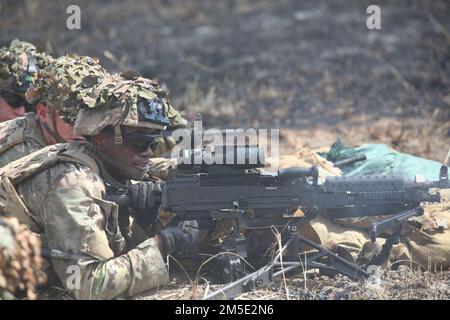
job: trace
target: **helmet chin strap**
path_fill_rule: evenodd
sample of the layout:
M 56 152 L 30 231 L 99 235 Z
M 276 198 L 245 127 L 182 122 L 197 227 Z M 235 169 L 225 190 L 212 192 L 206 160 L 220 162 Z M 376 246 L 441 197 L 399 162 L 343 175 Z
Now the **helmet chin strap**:
M 120 125 L 116 125 L 112 128 L 114 128 L 114 134 L 115 144 L 121 144 L 123 143 L 123 139 Z
M 57 133 L 56 126 L 56 112 L 51 108 L 50 107 L 48 113 L 49 113 L 51 118 L 53 130 L 51 129 L 50 128 L 47 123 L 41 122 L 42 127 L 46 130 L 46 132 L 50 135 L 55 139 L 56 143 L 65 143 L 66 141 Z

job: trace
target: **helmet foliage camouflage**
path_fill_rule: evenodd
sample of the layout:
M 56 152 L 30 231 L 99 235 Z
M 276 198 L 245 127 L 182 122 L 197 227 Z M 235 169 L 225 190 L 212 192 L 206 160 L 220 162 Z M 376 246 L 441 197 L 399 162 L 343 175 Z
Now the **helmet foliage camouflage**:
M 171 120 L 181 115 L 169 104 L 167 96 L 165 92 L 161 90 L 158 84 L 152 80 L 137 76 L 131 77 L 115 75 L 107 78 L 97 87 L 98 93 L 98 99 L 90 104 L 86 104 L 87 108 L 83 108 L 80 112 L 74 127 L 74 132 L 79 135 L 91 136 L 100 133 L 105 127 L 110 126 L 114 127 L 116 132 L 116 141 L 120 144 L 120 126 L 163 130 L 167 127 L 171 125 Z
M 59 58 L 53 63 L 44 69 L 39 71 L 38 76 L 35 82 L 26 93 L 27 101 L 32 104 L 41 103 L 49 107 L 59 111 L 61 117 L 70 123 L 74 123 L 81 107 L 86 105 L 89 106 L 97 99 L 97 93 L 96 86 L 100 83 L 108 72 L 100 65 L 98 60 L 87 56 L 67 55 Z
M 188 122 L 183 116 L 181 112 L 177 111 L 169 102 L 168 97 L 168 93 L 162 89 L 156 81 L 146 78 L 142 78 L 140 74 L 137 72 L 130 70 L 121 73 L 120 75 L 123 79 L 128 80 L 135 80 L 139 78 L 142 80 L 148 81 L 153 87 L 154 89 L 162 99 L 166 106 L 166 110 L 167 116 L 170 120 L 170 124 L 166 129 L 173 129 L 185 127 L 187 126 Z
M 0 91 L 5 90 L 14 92 L 23 96 L 28 87 L 35 81 L 38 70 L 46 67 L 53 61 L 52 57 L 44 53 L 37 52 L 36 47 L 29 43 L 15 39 L 11 43 L 9 47 L 4 47 L 0 49 Z

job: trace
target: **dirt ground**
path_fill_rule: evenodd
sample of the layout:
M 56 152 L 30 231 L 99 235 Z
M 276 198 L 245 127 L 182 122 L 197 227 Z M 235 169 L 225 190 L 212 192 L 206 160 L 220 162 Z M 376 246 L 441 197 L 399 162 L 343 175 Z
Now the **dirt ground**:
M 171 101 L 191 119 L 199 112 L 203 112 L 204 128 L 280 128 L 281 153 L 293 152 L 304 146 L 315 148 L 331 145 L 338 136 L 353 145 L 369 142 L 387 143 L 398 150 L 442 162 L 450 150 L 450 4 L 447 0 L 425 1 L 376 1 L 381 8 L 381 30 L 367 30 L 366 25 L 366 8 L 373 2 L 364 0 L 306 1 L 288 0 L 268 1 L 234 0 L 212 1 L 201 0 L 107 1 L 6 0 L 0 3 L 0 46 L 18 38 L 32 42 L 56 56 L 73 52 L 98 57 L 106 67 L 114 71 L 134 69 L 149 77 L 158 79 L 170 92 Z M 407 276 L 397 291 L 396 281 L 387 281 L 382 293 L 370 291 L 361 292 L 361 285 L 349 284 L 345 279 L 323 280 L 305 285 L 298 279 L 291 280 L 290 296 L 294 298 L 384 298 L 388 299 L 415 298 L 449 298 L 448 273 L 430 274 L 416 274 L 417 284 L 412 284 Z M 78 4 L 81 10 L 81 30 L 67 30 L 66 25 L 66 7 L 71 4 Z M 282 288 L 250 297 L 286 298 L 286 290 Z M 402 273 L 394 271 L 388 274 L 391 279 L 401 278 Z M 179 298 L 178 292 L 173 292 L 169 298 Z
M 246 293 L 238 296 L 235 300 L 365 300 L 413 300 L 417 299 L 426 300 L 450 299 L 450 272 L 423 272 L 413 271 L 406 266 L 401 266 L 397 271 L 387 270 L 382 273 L 380 279 L 366 282 L 356 282 L 342 275 L 338 275 L 333 277 L 317 276 L 305 278 L 301 277 L 288 277 L 285 283 L 280 280 L 273 283 L 269 288 Z M 218 290 L 219 286 L 198 285 L 197 283 L 190 285 L 175 279 L 163 289 L 152 291 L 135 298 L 139 300 L 193 299 L 201 299 L 205 294 Z

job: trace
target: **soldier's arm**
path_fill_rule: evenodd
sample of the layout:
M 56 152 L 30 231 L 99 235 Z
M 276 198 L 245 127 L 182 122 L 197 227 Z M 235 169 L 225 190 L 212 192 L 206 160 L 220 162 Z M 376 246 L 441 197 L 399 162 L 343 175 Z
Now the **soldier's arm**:
M 80 259 L 74 260 L 51 259 L 53 266 L 64 286 L 70 292 L 78 299 L 110 299 L 121 296 L 131 296 L 163 284 L 168 280 L 168 274 L 161 254 L 155 239 L 148 239 L 135 248 L 123 254 L 124 241 L 118 230 L 117 219 L 117 206 L 113 203 L 102 200 L 104 190 L 102 182 L 92 171 L 78 167 L 76 170 L 69 170 L 53 184 L 41 208 L 45 229 L 45 235 L 50 248 L 79 255 Z

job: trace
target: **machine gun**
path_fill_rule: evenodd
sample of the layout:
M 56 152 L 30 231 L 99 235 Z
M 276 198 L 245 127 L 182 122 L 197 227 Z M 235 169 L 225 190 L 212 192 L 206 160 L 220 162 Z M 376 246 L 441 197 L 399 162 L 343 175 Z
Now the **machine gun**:
M 324 182 L 320 181 L 317 167 L 280 169 L 277 173 L 264 173 L 259 170 L 264 164 L 264 155 L 256 146 L 246 146 L 235 146 L 228 150 L 224 147 L 219 147 L 210 153 L 203 150 L 191 150 L 186 153 L 173 177 L 164 184 L 161 196 L 161 209 L 176 213 L 176 220 L 197 220 L 201 228 L 213 228 L 218 221 L 225 219 L 232 219 L 233 225 L 231 232 L 222 243 L 221 251 L 229 253 L 221 256 L 224 275 L 229 284 L 220 291 L 207 296 L 206 299 L 223 298 L 231 298 L 240 293 L 269 284 L 275 277 L 294 269 L 327 269 L 358 279 L 367 277 L 366 270 L 347 261 L 317 244 L 299 235 L 299 229 L 318 216 L 329 218 L 367 217 L 383 215 L 390 216 L 384 221 L 373 223 L 370 232 L 372 240 L 388 229 L 393 230 L 393 236 L 387 241 L 380 254 L 372 260 L 369 264 L 380 264 L 387 258 L 392 245 L 398 241 L 403 225 L 411 217 L 423 214 L 422 202 L 440 202 L 440 194 L 431 189 L 450 188 L 447 167 L 442 165 L 438 181 L 428 182 L 411 181 L 399 176 L 377 176 L 327 177 Z M 249 257 L 247 248 L 252 234 L 255 230 L 275 228 L 284 234 L 284 243 L 271 262 L 255 272 L 249 274 L 241 259 Z M 201 154 L 202 161 L 194 163 L 196 152 Z M 222 164 L 212 163 L 212 156 L 216 160 L 222 158 Z M 227 164 L 226 158 L 233 159 L 233 164 Z M 295 213 L 296 209 L 300 209 L 302 214 Z M 233 156 L 226 152 L 233 152 Z

